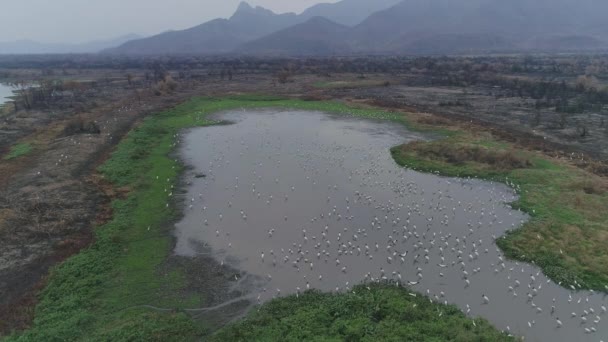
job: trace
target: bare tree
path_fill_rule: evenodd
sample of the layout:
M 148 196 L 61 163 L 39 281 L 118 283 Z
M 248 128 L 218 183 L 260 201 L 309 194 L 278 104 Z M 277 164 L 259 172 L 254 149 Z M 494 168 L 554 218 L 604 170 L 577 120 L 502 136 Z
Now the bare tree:
M 46 79 L 38 82 L 38 87 L 33 92 L 33 101 L 32 105 L 36 105 L 40 101 L 44 103 L 47 108 L 51 106 L 57 91 L 61 90 L 63 84 L 61 81 L 55 80 Z
M 283 84 L 288 83 L 291 77 L 292 76 L 290 71 L 286 69 L 283 69 L 277 73 L 277 79 L 280 84 Z
M 566 125 L 567 125 L 568 113 L 564 112 L 560 112 L 562 113 L 559 113 L 559 126 L 561 129 L 565 129 Z
M 541 124 L 541 120 L 542 118 L 540 109 L 538 109 L 535 111 L 533 125 L 536 126 L 537 126 Z
M 129 86 L 131 86 L 134 78 L 134 75 L 130 73 L 127 73 L 126 76 L 127 81 Z
M 584 125 L 579 125 L 577 128 L 577 132 L 581 138 L 587 137 L 588 135 L 588 130 L 586 126 Z
M 587 75 L 582 75 L 584 76 L 579 76 L 576 81 L 576 85 L 578 89 L 585 91 L 586 90 L 599 90 L 600 88 L 600 83 L 596 77 L 595 76 Z
M 30 88 L 31 90 L 31 82 L 23 80 L 18 80 L 11 83 L 10 84 L 11 87 L 14 88 L 18 96 L 18 98 L 23 104 L 27 110 L 32 109 L 31 93 Z

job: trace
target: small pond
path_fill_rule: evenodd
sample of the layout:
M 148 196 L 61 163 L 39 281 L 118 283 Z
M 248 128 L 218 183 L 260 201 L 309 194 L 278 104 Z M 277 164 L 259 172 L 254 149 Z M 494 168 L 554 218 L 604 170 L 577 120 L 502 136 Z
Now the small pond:
M 470 179 L 445 178 L 399 167 L 390 156 L 390 147 L 407 141 L 426 138 L 397 124 L 311 112 L 266 110 L 262 111 L 234 111 L 217 114 L 215 119 L 230 120 L 235 124 L 192 129 L 183 134 L 180 152 L 186 163 L 204 178 L 189 176 L 184 218 L 176 226 L 177 254 L 189 256 L 211 252 L 215 258 L 249 274 L 247 289 L 254 303 L 312 288 L 328 291 L 344 291 L 361 282 L 381 279 L 399 281 L 439 302 L 455 304 L 472 317 L 483 316 L 500 329 L 525 337 L 527 341 L 599 341 L 608 338 L 608 315 L 602 314 L 602 306 L 608 306 L 608 298 L 587 292 L 571 292 L 551 282 L 533 265 L 507 261 L 493 242 L 508 230 L 519 228 L 528 217 L 507 205 L 518 197 L 505 185 Z M 557 327 L 558 317 L 564 324 Z

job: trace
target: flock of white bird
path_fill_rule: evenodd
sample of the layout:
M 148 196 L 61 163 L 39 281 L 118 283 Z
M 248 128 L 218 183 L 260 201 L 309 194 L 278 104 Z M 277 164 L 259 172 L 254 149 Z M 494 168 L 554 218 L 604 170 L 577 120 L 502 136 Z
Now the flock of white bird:
M 185 146 L 184 154 L 197 169 L 206 174 L 205 178 L 194 180 L 189 192 L 187 217 L 179 225 L 178 246 L 184 249 L 193 238 L 206 241 L 222 260 L 232 256 L 239 260 L 236 266 L 265 278 L 256 300 L 261 301 L 286 294 L 298 294 L 308 289 L 351 291 L 354 283 L 382 281 L 407 286 L 439 303 L 456 304 L 469 316 L 480 315 L 497 324 L 506 324 L 504 332 L 520 336 L 572 336 L 572 330 L 580 331 L 582 336 L 600 335 L 594 341 L 602 341 L 608 333 L 603 318 L 607 313 L 607 301 L 600 293 L 569 291 L 551 282 L 534 266 L 506 260 L 494 243 L 507 230 L 517 228 L 525 222 L 526 216 L 504 204 L 515 200 L 515 194 L 502 186 L 474 180 L 450 179 L 403 170 L 392 162 L 388 149 L 401 136 L 372 129 L 352 123 L 328 120 L 320 114 L 261 114 L 245 117 L 236 125 L 201 129 L 190 133 L 183 143 L 178 135 L 174 143 Z M 553 335 L 534 335 L 543 329 L 551 329 Z M 513 309 L 527 308 L 520 318 Z M 173 195 L 172 188 L 166 187 L 168 197 Z

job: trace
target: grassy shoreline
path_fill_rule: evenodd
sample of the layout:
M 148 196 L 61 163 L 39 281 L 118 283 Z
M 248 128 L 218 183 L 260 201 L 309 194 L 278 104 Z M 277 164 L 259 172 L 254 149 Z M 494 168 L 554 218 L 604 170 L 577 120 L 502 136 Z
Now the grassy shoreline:
M 424 296 L 410 294 L 407 288 L 387 284 L 356 285 L 349 293 L 323 293 L 316 291 L 309 291 L 298 296 L 294 295 L 269 302 L 243 320 L 226 327 L 213 336 L 210 341 L 375 341 L 515 341 L 515 338 L 499 332 L 483 319 L 472 319 L 466 316 L 455 306 L 432 303 Z
M 518 192 L 520 199 L 511 205 L 531 215 L 531 219 L 520 228 L 509 232 L 496 241 L 508 258 L 537 264 L 549 278 L 565 287 L 578 290 L 587 289 L 608 292 L 608 253 L 605 246 L 608 242 L 608 182 L 602 178 L 558 160 L 554 160 L 537 153 L 521 150 L 510 144 L 496 139 L 489 134 L 460 131 L 460 133 L 438 140 L 427 142 L 415 142 L 393 148 L 392 154 L 397 163 L 423 172 L 431 172 L 446 176 L 479 178 L 508 184 Z
M 116 340 L 194 340 L 209 333 L 184 313 L 183 309 L 205 306 L 206 300 L 203 295 L 184 298 L 176 295 L 186 284 L 185 269 L 176 268 L 165 274 L 159 274 L 159 268 L 172 250 L 171 221 L 179 215 L 169 194 L 177 182 L 183 167 L 169 155 L 175 150 L 175 134 L 185 128 L 217 124 L 207 119 L 208 114 L 226 110 L 245 108 L 280 108 L 300 110 L 315 110 L 373 119 L 391 120 L 419 130 L 432 129 L 409 120 L 401 114 L 374 109 L 353 108 L 337 102 L 311 102 L 259 96 L 242 96 L 224 99 L 196 98 L 167 111 L 149 116 L 120 143 L 108 161 L 98 171 L 117 188 L 129 189 L 127 196 L 113 200 L 114 217 L 111 221 L 95 230 L 95 243 L 52 270 L 47 287 L 40 294 L 33 327 L 27 331 L 7 337 L 7 341 Z M 424 158 L 412 158 L 393 149 L 393 153 L 398 163 L 414 166 L 419 169 L 438 170 L 437 166 L 449 166 L 433 162 L 425 163 Z M 345 300 L 352 294 L 336 295 L 310 294 L 310 298 L 318 298 L 319 303 Z M 157 312 L 141 308 L 143 304 L 176 309 L 171 312 Z M 377 300 L 389 289 L 379 288 L 371 292 L 378 293 Z M 469 323 L 462 323 L 463 334 L 471 331 L 469 318 Z M 478 333 L 494 334 L 489 326 L 483 324 L 485 328 Z M 447 139 L 460 139 L 464 134 L 449 134 Z M 458 169 L 458 172 L 470 171 L 472 175 L 479 170 Z M 269 305 L 281 305 L 282 298 Z M 283 302 L 288 304 L 294 298 L 288 297 Z M 441 310 L 442 306 L 437 305 L 431 310 Z M 459 321 L 467 318 L 455 317 Z
M 299 110 L 316 110 L 375 119 L 392 120 L 407 124 L 401 115 L 374 109 L 357 109 L 335 102 L 310 102 L 258 96 L 243 96 L 218 100 L 205 98 L 196 98 L 167 111 L 149 116 L 123 139 L 107 161 L 99 168 L 99 172 L 115 187 L 128 190 L 127 196 L 112 200 L 113 219 L 95 230 L 94 244 L 52 269 L 46 288 L 40 293 L 33 324 L 30 329 L 6 337 L 7 341 L 115 340 L 193 340 L 208 333 L 203 326 L 192 320 L 182 309 L 205 306 L 206 300 L 203 294 L 186 298 L 177 295 L 186 284 L 186 270 L 177 268 L 162 274 L 159 270 L 171 251 L 173 242 L 169 223 L 179 215 L 169 194 L 178 184 L 178 178 L 183 167 L 169 155 L 175 150 L 175 134 L 185 128 L 216 124 L 206 118 L 208 114 L 225 110 L 245 108 L 287 108 Z M 142 304 L 175 309 L 170 312 L 159 312 L 145 309 Z

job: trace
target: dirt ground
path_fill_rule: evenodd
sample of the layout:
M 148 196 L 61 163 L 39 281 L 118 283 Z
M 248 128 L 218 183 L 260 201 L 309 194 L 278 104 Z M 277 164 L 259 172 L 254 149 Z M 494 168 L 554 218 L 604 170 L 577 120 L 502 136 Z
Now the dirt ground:
M 608 159 L 608 135 L 601 132 L 596 124 L 587 138 L 577 138 L 575 131 L 555 129 L 550 112 L 534 129 L 529 125 L 530 111 L 519 99 L 509 98 L 497 99 L 493 89 L 469 89 L 466 94 L 459 88 L 419 86 L 405 76 L 378 74 L 366 75 L 372 81 L 390 81 L 390 85 L 386 86 L 373 82 L 361 87 L 319 87 L 318 82 L 342 80 L 353 83 L 359 75 L 351 74 L 339 74 L 329 78 L 312 75 L 295 76 L 289 83 L 278 84 L 272 74 L 240 74 L 230 81 L 215 79 L 181 82 L 174 91 L 158 96 L 148 91 L 136 96 L 134 90 L 122 84 L 106 84 L 93 100 L 98 104 L 84 110 L 26 110 L 0 115 L 0 159 L 4 156 L 16 142 L 30 142 L 35 149 L 30 154 L 11 160 L 0 160 L 0 333 L 26 327 L 31 320 L 37 292 L 41 289 L 50 268 L 89 244 L 92 238 L 92 229 L 112 217 L 108 205 L 112 197 L 119 195 L 120 189 L 113 189 L 102 181 L 95 171 L 125 134 L 145 116 L 174 106 L 193 96 L 226 96 L 235 94 L 252 93 L 298 97 L 306 99 L 340 99 L 377 105 L 402 110 L 435 113 L 442 117 L 466 123 L 472 121 L 504 135 L 541 148 L 546 144 L 568 152 L 583 152 L 598 159 Z M 67 129 L 75 118 L 96 124 L 101 132 L 73 132 Z M 204 276 L 198 271 L 191 283 L 205 284 Z M 223 313 L 231 317 L 240 312 L 238 302 L 234 311 L 228 307 Z M 467 106 L 441 106 L 440 102 L 458 102 L 467 102 Z M 238 293 L 224 288 L 224 296 L 238 299 Z M 184 263 L 189 261 L 172 258 L 166 263 Z M 200 263 L 212 266 L 212 261 L 201 258 Z M 94 78 L 95 74 L 86 73 L 86 79 Z M 196 317 L 204 316 L 206 312 L 199 312 Z
M 461 121 L 469 120 L 487 126 L 504 130 L 505 132 L 519 134 L 544 140 L 564 150 L 574 152 L 582 152 L 596 159 L 608 161 L 608 130 L 601 125 L 602 114 L 574 114 L 563 129 L 559 127 L 559 115 L 552 111 L 545 109 L 539 111 L 538 118 L 534 100 L 506 96 L 506 92 L 499 89 L 487 87 L 471 87 L 466 89 L 458 87 L 420 86 L 414 78 L 407 75 L 392 76 L 394 83 L 388 87 L 339 88 L 328 92 L 332 97 L 342 98 L 369 99 L 379 105 L 398 108 L 406 108 L 418 112 L 426 112 Z M 588 132 L 583 138 L 577 129 L 583 122 Z M 608 117 L 604 114 L 604 121 L 608 121 Z

